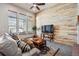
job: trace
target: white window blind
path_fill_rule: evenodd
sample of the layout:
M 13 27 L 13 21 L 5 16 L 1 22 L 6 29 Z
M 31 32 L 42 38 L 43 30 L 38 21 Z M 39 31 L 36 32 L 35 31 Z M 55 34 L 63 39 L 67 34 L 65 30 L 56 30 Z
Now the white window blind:
M 29 32 L 33 32 L 32 28 L 33 26 L 33 24 L 32 17 L 27 16 L 21 13 L 19 13 L 12 11 L 8 11 L 8 21 L 9 29 L 9 33 L 10 31 L 14 33 Z
M 8 21 L 9 31 L 16 32 L 16 17 L 17 13 L 12 11 L 9 11 L 8 16 Z
M 28 31 L 29 33 L 33 33 L 33 28 L 32 30 L 33 26 L 33 23 L 32 16 L 29 17 L 28 15 Z
M 18 17 L 19 21 L 19 32 L 25 32 L 26 30 L 27 21 L 27 17 L 25 15 L 21 14 L 19 14 L 19 19 Z

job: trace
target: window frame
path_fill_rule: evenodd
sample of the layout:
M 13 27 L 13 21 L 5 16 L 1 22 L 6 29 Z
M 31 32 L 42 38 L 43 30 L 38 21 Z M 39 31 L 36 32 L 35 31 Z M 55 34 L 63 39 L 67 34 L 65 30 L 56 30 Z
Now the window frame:
M 16 24 L 17 24 L 17 12 L 9 10 L 7 11 L 10 12 L 16 13 L 16 17 L 9 16 L 9 12 L 8 15 L 8 31 L 10 32 L 11 31 L 9 27 L 10 27 L 9 22 L 9 18 L 15 18 L 16 20 L 16 22 L 15 26 L 13 27 L 17 28 L 17 26 Z M 16 30 L 15 32 L 17 33 L 17 29 Z
M 33 16 L 24 15 L 26 14 L 15 12 L 17 11 L 8 10 L 8 12 L 11 12 L 16 13 L 16 17 L 13 17 L 8 15 L 8 17 L 13 18 L 17 19 L 16 20 L 16 33 L 19 33 L 19 19 L 24 20 L 25 20 L 26 24 L 25 22 L 25 27 L 26 25 L 24 32 L 25 30 L 28 34 L 29 33 L 28 29 L 29 31 L 29 27 L 28 24 L 29 26 L 28 22 L 29 24 L 29 19 L 33 18 L 31 17 Z M 27 18 L 25 19 L 19 18 L 18 14 L 19 16 L 19 14 L 23 15 Z M 8 30 L 10 33 L 9 26 L 9 18 L 8 21 Z M 30 32 L 34 33 L 31 31 L 30 31 Z
M 18 33 L 20 28 L 21 29 L 19 24 L 20 21 L 24 21 L 22 22 L 23 23 L 23 26 L 22 29 L 24 29 L 23 31 L 27 31 L 26 27 L 25 26 L 27 26 L 28 21 L 27 23 L 25 23 L 26 22 L 26 19 L 29 20 L 27 19 L 27 16 L 21 13 L 18 13 L 18 15 L 24 16 L 25 18 L 23 19 L 23 18 L 19 18 L 19 16 L 18 16 Z M 25 24 L 25 26 L 24 25 Z M 25 28 L 24 27 L 25 27 Z M 26 29 L 26 30 L 25 29 Z

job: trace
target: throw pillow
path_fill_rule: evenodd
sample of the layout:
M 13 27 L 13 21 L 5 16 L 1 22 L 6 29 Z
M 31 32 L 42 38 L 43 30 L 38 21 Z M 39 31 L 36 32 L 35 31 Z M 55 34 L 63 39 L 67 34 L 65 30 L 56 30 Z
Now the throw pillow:
M 31 48 L 28 44 L 20 40 L 16 40 L 18 47 L 21 48 L 22 52 L 25 52 L 30 50 Z

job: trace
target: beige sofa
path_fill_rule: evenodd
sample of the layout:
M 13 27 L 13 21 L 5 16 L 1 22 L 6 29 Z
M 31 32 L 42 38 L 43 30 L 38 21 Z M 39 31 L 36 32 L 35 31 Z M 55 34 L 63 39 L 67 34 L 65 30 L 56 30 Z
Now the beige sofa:
M 40 50 L 36 48 L 34 48 L 27 52 L 23 53 L 22 52 L 22 51 L 17 45 L 16 41 L 9 36 L 11 35 L 5 34 L 3 35 L 1 35 L 0 38 L 0 56 L 27 56 L 38 55 L 40 52 Z

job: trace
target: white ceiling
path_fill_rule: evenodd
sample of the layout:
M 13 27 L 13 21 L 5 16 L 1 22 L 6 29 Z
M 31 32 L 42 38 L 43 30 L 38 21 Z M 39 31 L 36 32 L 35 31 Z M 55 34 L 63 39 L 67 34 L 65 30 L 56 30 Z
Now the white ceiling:
M 18 7 L 22 8 L 29 11 L 33 13 L 37 13 L 47 8 L 52 7 L 56 5 L 56 3 L 45 3 L 45 5 L 39 6 L 37 6 L 41 9 L 40 10 L 34 9 L 36 10 L 32 10 L 35 8 L 31 9 L 29 8 L 34 4 L 30 3 L 14 3 L 12 4 Z

